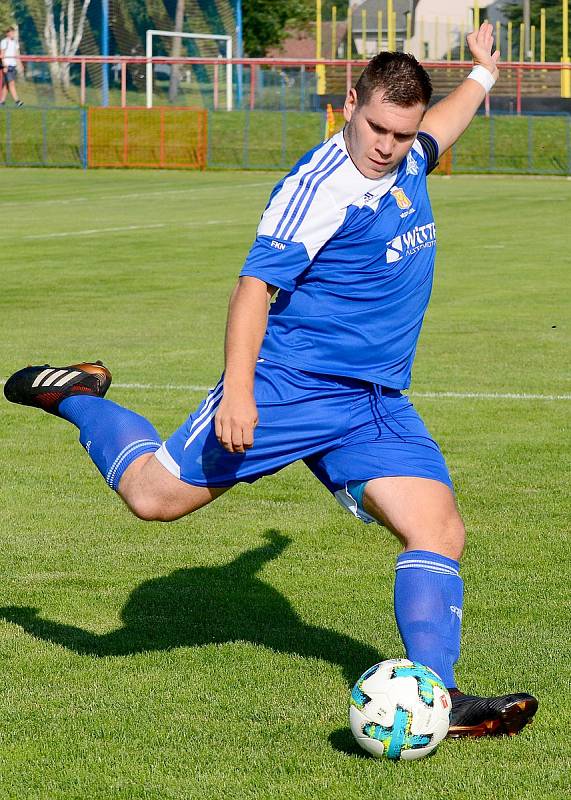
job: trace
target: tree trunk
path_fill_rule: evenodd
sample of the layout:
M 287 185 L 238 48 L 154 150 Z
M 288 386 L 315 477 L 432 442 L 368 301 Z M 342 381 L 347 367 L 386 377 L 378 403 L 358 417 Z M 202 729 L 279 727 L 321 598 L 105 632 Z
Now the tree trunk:
M 180 65 L 171 64 L 171 68 L 169 84 L 169 102 L 174 103 L 177 97 L 180 78 Z M 182 32 L 184 20 L 185 4 L 185 0 L 177 0 L 175 15 L 174 32 Z M 173 37 L 171 52 L 171 57 L 178 58 L 181 56 L 182 48 L 182 41 L 180 37 Z

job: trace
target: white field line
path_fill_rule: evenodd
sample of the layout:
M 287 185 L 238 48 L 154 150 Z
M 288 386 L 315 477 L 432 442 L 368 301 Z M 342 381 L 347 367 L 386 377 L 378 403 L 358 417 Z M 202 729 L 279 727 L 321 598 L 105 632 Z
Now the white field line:
M 217 191 L 229 189 L 234 191 L 238 189 L 242 191 L 246 189 L 271 186 L 277 181 L 227 184 L 189 188 L 155 190 L 147 192 L 132 192 L 128 193 L 85 196 L 75 196 L 71 198 L 51 199 L 43 199 L 23 201 L 13 200 L 0 202 L 0 208 L 31 206 L 38 205 L 45 206 L 74 204 L 80 202 L 96 202 L 102 200 L 117 200 L 156 197 L 167 197 L 171 195 L 195 195 L 214 190 Z
M 98 228 L 75 231 L 54 232 L 45 234 L 29 235 L 22 237 L 26 240 L 31 240 L 57 238 L 91 235 L 97 235 L 106 233 L 121 232 L 134 230 L 164 228 L 165 224 L 160 224 L 137 225 Z
M 221 220 L 196 221 L 185 223 L 171 223 L 173 224 L 164 223 L 96 228 L 77 231 L 68 231 L 43 234 L 30 235 L 23 237 L 26 240 L 33 240 L 57 238 L 81 236 L 97 235 L 135 230 L 146 230 L 164 228 L 175 228 L 200 227 L 214 225 L 225 225 L 236 224 L 251 225 L 251 222 L 246 222 L 238 220 L 225 219 Z
M 552 395 L 529 393 L 463 392 L 444 391 L 440 392 L 429 392 L 415 391 L 410 393 L 413 397 L 435 399 L 460 399 L 509 400 L 528 401 L 532 400 L 547 401 L 571 401 L 571 394 Z M 123 383 L 115 382 L 111 385 L 116 389 L 137 390 L 182 391 L 205 392 L 210 391 L 214 385 L 175 384 L 170 383 L 164 384 L 142 383 Z M 0 385 L 4 385 L 7 381 L 0 378 Z

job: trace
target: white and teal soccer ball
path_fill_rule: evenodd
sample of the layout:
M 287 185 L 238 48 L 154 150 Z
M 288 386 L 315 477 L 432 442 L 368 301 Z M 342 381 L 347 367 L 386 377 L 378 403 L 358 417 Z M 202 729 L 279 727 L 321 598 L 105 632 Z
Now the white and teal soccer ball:
M 405 659 L 393 659 L 384 661 L 371 667 L 360 677 L 352 691 L 350 705 L 350 724 L 353 735 L 360 746 L 374 756 L 396 760 L 412 760 L 421 758 L 433 752 L 448 732 L 451 703 L 450 695 L 438 675 L 427 666 Z

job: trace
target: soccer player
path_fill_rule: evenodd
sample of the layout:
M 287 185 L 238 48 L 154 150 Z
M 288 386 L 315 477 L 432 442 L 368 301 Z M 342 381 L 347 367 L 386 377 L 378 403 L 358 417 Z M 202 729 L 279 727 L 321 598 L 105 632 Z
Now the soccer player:
M 402 541 L 403 551 L 397 558 L 394 598 L 396 620 L 409 658 L 429 666 L 440 676 L 452 695 L 450 736 L 478 736 L 518 732 L 534 715 L 538 700 L 524 692 L 489 698 L 466 695 L 458 690 L 453 667 L 459 656 L 463 587 L 458 567 L 465 535 L 444 457 L 406 395 L 414 354 L 431 289 L 435 254 L 436 230 L 427 192 L 427 175 L 469 124 L 498 75 L 491 25 L 486 23 L 467 37 L 475 69 L 450 95 L 427 111 L 432 89 L 428 75 L 411 55 L 384 52 L 373 58 L 345 100 L 345 129 L 306 154 L 273 190 L 229 305 L 225 350 L 226 366 L 222 379 L 193 414 L 165 443 L 148 420 L 104 398 L 112 377 L 100 361 L 58 368 L 47 365 L 23 368 L 7 381 L 4 392 L 10 401 L 40 407 L 78 426 L 80 441 L 108 483 L 140 519 L 171 521 L 206 505 L 240 481 L 252 482 L 300 458 L 346 508 L 364 521 L 382 523 Z
M 0 91 L 0 105 L 4 105 L 9 91 L 17 107 L 22 107 L 23 103 L 19 98 L 15 84 L 20 51 L 15 27 L 11 27 L 6 30 L 4 38 L 0 42 L 0 59 L 2 64 L 3 82 L 2 88 Z

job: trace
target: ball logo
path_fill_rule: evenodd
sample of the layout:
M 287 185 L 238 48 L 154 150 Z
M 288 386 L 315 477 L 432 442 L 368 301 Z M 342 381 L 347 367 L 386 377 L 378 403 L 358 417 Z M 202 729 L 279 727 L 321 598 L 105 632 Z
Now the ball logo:
M 392 240 L 387 243 L 387 248 L 386 255 L 387 263 L 393 263 L 398 261 L 402 258 L 403 252 L 402 236 L 397 236 Z
M 412 202 L 406 195 L 403 189 L 398 187 L 394 187 L 390 189 L 391 196 L 393 196 L 399 208 L 405 210 L 412 206 Z

